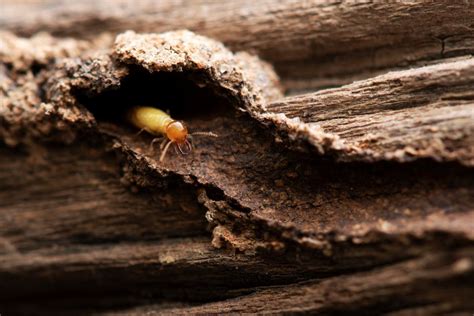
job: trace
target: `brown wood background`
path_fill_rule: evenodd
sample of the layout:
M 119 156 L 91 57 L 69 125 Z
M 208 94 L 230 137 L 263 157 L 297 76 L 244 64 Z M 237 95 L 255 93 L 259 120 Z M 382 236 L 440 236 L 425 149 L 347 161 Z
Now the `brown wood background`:
M 122 315 L 255 313 L 310 314 L 471 315 L 474 311 L 474 64 L 474 4 L 470 1 L 418 1 L 376 2 L 269 0 L 210 1 L 67 1 L 2 1 L 0 18 L 0 314 L 101 314 Z M 179 156 L 171 152 L 164 163 L 158 162 L 159 150 L 149 150 L 151 135 L 137 135 L 123 118 L 123 111 L 137 103 L 160 106 L 186 122 L 191 131 L 214 131 L 219 138 L 194 138 L 196 148 L 192 156 Z

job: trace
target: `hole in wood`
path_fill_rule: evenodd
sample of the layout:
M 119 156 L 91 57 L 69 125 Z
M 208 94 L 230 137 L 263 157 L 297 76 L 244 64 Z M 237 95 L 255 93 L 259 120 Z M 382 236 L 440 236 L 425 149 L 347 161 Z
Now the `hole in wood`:
M 214 89 L 205 80 L 202 74 L 195 72 L 168 72 L 150 73 L 142 68 L 132 67 L 129 75 L 122 80 L 121 86 L 90 98 L 85 92 L 77 92 L 77 99 L 90 110 L 98 121 L 124 123 L 124 113 L 132 106 L 148 106 L 155 107 L 167 112 L 175 119 L 191 122 L 195 119 L 200 121 L 209 120 L 226 113 L 230 106 L 228 99 L 216 93 Z

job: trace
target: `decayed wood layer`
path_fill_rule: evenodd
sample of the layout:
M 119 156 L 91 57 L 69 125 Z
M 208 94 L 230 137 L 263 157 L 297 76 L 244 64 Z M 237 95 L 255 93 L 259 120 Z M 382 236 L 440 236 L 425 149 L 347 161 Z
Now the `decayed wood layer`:
M 139 1 L 125 0 L 111 9 L 110 2 L 106 0 L 98 1 L 89 0 L 80 2 L 58 1 L 25 5 L 12 2 L 5 4 L 0 16 L 0 27 L 11 30 L 23 35 L 30 35 L 38 31 L 47 31 L 57 35 L 88 37 L 96 36 L 98 30 L 105 32 L 118 32 L 130 29 L 141 32 L 160 32 L 185 28 L 220 40 L 235 50 L 254 50 L 262 57 L 272 62 L 288 88 L 298 90 L 345 84 L 355 79 L 366 78 L 385 69 L 404 66 L 444 58 L 474 53 L 474 5 L 468 1 L 451 1 L 361 2 L 296 1 L 292 0 L 278 1 L 267 0 L 261 1 L 240 0 L 236 1 Z
M 375 269 L 369 272 L 357 273 L 347 276 L 340 276 L 321 280 L 260 289 L 251 294 L 234 299 L 191 307 L 143 306 L 118 313 L 120 315 L 141 315 L 145 313 L 149 315 L 179 315 L 184 313 L 217 315 L 223 314 L 260 313 L 291 314 L 316 314 L 320 315 L 353 313 L 358 315 L 385 313 L 392 315 L 438 315 L 470 313 L 474 305 L 470 298 L 474 293 L 469 283 L 474 281 L 473 261 L 474 257 L 473 248 L 457 251 L 449 255 L 434 253 L 421 258 L 386 267 Z
M 290 268 L 289 281 L 295 275 L 290 267 L 298 264 L 277 265 L 269 266 L 267 262 L 245 257 L 219 253 L 210 249 L 204 241 L 183 239 L 155 245 L 136 244 L 110 247 L 107 252 L 89 248 L 87 252 L 48 257 L 47 253 L 35 254 L 35 260 L 27 264 L 19 264 L 24 270 L 16 282 L 41 280 L 43 291 L 60 288 L 76 281 L 75 297 L 67 300 L 50 297 L 45 302 L 45 298 L 14 304 L 22 299 L 10 299 L 3 311 L 29 314 L 41 311 L 48 314 L 71 313 L 76 314 L 93 313 L 111 315 L 227 314 L 246 313 L 294 313 L 298 314 L 315 313 L 322 314 L 347 313 L 367 314 L 380 313 L 392 313 L 396 315 L 443 315 L 470 312 L 474 306 L 471 299 L 474 292 L 471 285 L 474 280 L 474 257 L 472 247 L 460 248 L 447 253 L 433 251 L 420 257 L 378 268 L 319 279 L 306 275 L 306 281 L 275 282 L 262 286 L 242 288 L 231 288 L 238 285 L 264 284 L 265 279 L 282 277 L 280 268 Z M 55 279 L 59 266 L 71 268 L 67 281 L 62 283 Z M 102 302 L 92 299 L 97 289 L 102 295 Z M 257 267 L 261 269 L 261 273 L 252 274 Z M 135 276 L 142 274 L 148 279 L 139 279 Z M 120 287 L 112 282 L 120 278 Z M 43 275 L 45 266 L 51 271 Z
M 314 282 L 301 298 L 310 310 L 331 309 L 351 310 L 350 305 L 378 308 L 380 300 L 386 302 L 406 296 L 396 294 L 398 290 L 414 291 L 411 281 L 421 288 L 436 275 L 441 284 L 458 284 L 453 290 L 420 292 L 406 306 L 416 306 L 439 297 L 451 303 L 465 286 L 468 291 L 471 274 L 472 252 L 450 252 L 469 241 L 462 233 L 459 223 L 453 222 L 452 233 L 421 235 L 413 245 L 408 237 L 373 236 L 373 242 L 365 246 L 363 240 L 334 244 L 330 254 L 314 250 L 309 238 L 303 246 L 289 245 L 278 250 L 261 248 L 255 256 L 215 249 L 211 244 L 203 209 L 195 196 L 196 188 L 168 178 L 166 188 L 160 185 L 160 177 L 155 178 L 154 190 L 144 190 L 126 182 L 127 165 L 122 155 L 111 152 L 106 146 L 76 145 L 68 148 L 51 146 L 47 148 L 33 147 L 25 152 L 2 147 L 0 153 L 0 223 L 1 245 L 0 250 L 1 304 L 8 311 L 18 312 L 28 308 L 57 311 L 76 309 L 80 313 L 147 304 L 158 301 L 177 300 L 190 305 L 244 295 L 257 291 L 257 298 L 244 298 L 241 305 L 238 301 L 212 305 L 204 308 L 242 309 L 247 308 L 266 309 L 265 299 L 258 303 L 260 295 L 269 295 L 282 290 L 262 287 L 288 284 L 288 302 L 280 306 L 281 311 L 292 309 L 299 304 L 293 300 L 301 294 L 299 282 L 310 279 L 325 278 L 332 275 L 353 273 L 430 253 L 439 253 L 430 265 L 439 265 L 439 269 L 424 271 L 417 263 L 393 267 L 371 282 L 366 282 L 373 274 L 355 276 L 354 298 L 340 307 L 340 297 L 328 301 L 326 293 L 339 281 L 346 282 L 345 277 L 330 279 L 328 286 Z M 380 285 L 380 280 L 391 275 L 404 278 L 400 283 Z M 366 297 L 382 289 L 391 293 L 373 300 Z M 56 295 L 77 298 L 64 302 L 55 301 Z M 323 294 L 324 302 L 306 303 Z M 457 213 L 456 220 L 470 222 Z M 103 298 L 111 295 L 116 298 L 103 302 Z M 450 305 L 448 310 L 456 310 L 457 305 Z M 183 313 L 184 309 L 166 312 Z M 405 276 L 407 270 L 411 270 L 410 277 Z M 341 297 L 348 293 L 342 288 Z M 432 214 L 431 226 L 436 215 Z
M 299 137 L 305 137 L 322 151 L 333 151 L 341 160 L 362 159 L 370 161 L 384 159 L 402 161 L 408 161 L 421 158 L 429 158 L 441 161 L 456 161 L 469 166 L 474 166 L 474 59 L 470 58 L 465 60 L 390 73 L 337 88 L 288 98 L 267 105 L 268 111 L 279 113 L 298 120 L 288 125 L 298 127 L 300 120 L 299 133 L 293 133 Z M 280 123 L 285 121 L 276 116 L 272 119 Z M 322 145 L 324 138 L 329 144 L 325 149 Z
M 440 166 L 431 162 L 422 162 L 405 166 L 381 163 L 376 165 L 352 164 L 340 165 L 331 160 L 325 161 L 311 153 L 297 153 L 286 149 L 297 141 L 309 143 L 317 148 L 334 148 L 335 135 L 315 132 L 305 125 L 265 111 L 265 104 L 280 96 L 269 67 L 246 54 L 232 54 L 216 42 L 187 32 L 174 32 L 158 35 L 144 35 L 128 32 L 118 37 L 112 56 L 102 53 L 94 58 L 64 60 L 55 68 L 41 72 L 39 76 L 49 78 L 43 85 L 43 104 L 34 104 L 35 98 L 15 98 L 26 86 L 9 82 L 6 91 L 8 106 L 2 109 L 7 128 L 3 136 L 14 144 L 30 133 L 35 137 L 54 135 L 56 140 L 70 142 L 69 132 L 90 137 L 113 135 L 106 146 L 120 148 L 125 154 L 126 180 L 145 188 L 154 188 L 160 178 L 191 184 L 201 188 L 214 187 L 216 191 L 199 196 L 214 227 L 214 245 L 230 246 L 244 251 L 258 247 L 261 238 L 269 246 L 293 242 L 329 252 L 340 242 L 372 242 L 389 235 L 402 239 L 413 234 L 424 236 L 438 230 L 472 240 L 472 170 L 453 165 Z M 175 156 L 164 163 L 157 162 L 156 153 L 148 149 L 149 138 L 133 136 L 134 132 L 120 118 L 120 110 L 135 104 L 144 96 L 152 97 L 146 100 L 160 104 L 170 92 L 174 102 L 171 112 L 183 110 L 190 101 L 194 105 L 185 118 L 191 130 L 212 130 L 220 136 L 215 139 L 197 139 L 193 159 Z M 275 118 L 277 132 L 289 132 L 290 140 L 273 143 L 274 136 L 260 122 Z M 469 69 L 467 82 L 461 81 L 460 88 L 465 89 L 471 79 Z M 265 235 L 258 232 L 273 229 L 275 233 Z M 242 115 L 236 108 L 242 109 L 252 115 Z M 29 93 L 39 93 L 35 86 Z M 321 134 L 329 140 L 317 139 Z M 450 205 L 450 212 L 446 212 L 445 205 Z M 177 95 L 187 97 L 180 100 Z M 203 111 L 207 117 L 199 116 Z
M 289 297 L 299 296 L 298 281 L 325 278 L 330 274 L 352 273 L 413 258 L 422 264 L 394 265 L 391 276 L 405 277 L 409 266 L 418 272 L 390 288 L 388 298 L 364 301 L 366 296 L 379 291 L 382 278 L 375 269 L 374 282 L 361 289 L 356 286 L 371 276 L 370 272 L 354 282 L 355 299 L 344 306 L 339 298 L 314 303 L 313 296 L 328 295 L 343 278 L 311 283 L 307 300 L 310 311 L 351 310 L 351 304 L 373 308 L 398 299 L 406 303 L 403 309 L 436 304 L 432 300 L 445 301 L 450 312 L 471 307 L 462 293 L 472 293 L 472 246 L 474 238 L 474 170 L 460 163 L 436 163 L 432 159 L 403 164 L 393 162 L 363 163 L 338 163 L 330 156 L 322 157 L 311 152 L 288 149 L 295 145 L 310 145 L 318 149 L 332 148 L 337 138 L 334 133 L 316 133 L 306 124 L 264 110 L 268 103 L 281 97 L 275 77 L 269 66 L 247 54 L 232 54 L 217 42 L 188 32 L 145 35 L 128 32 L 119 36 L 113 48 L 96 53 L 87 50 L 82 58 L 51 59 L 38 63 L 36 55 L 18 54 L 19 64 L 7 58 L 0 70 L 0 91 L 5 101 L 0 109 L 0 134 L 5 143 L 14 148 L 1 147 L 1 175 L 2 195 L 0 230 L 2 237 L 1 274 L 11 298 L 8 303 L 12 310 L 20 309 L 25 286 L 39 300 L 54 293 L 81 294 L 75 306 L 84 306 L 84 301 L 101 305 L 97 296 L 84 293 L 90 289 L 70 286 L 82 281 L 109 296 L 129 297 L 132 304 L 145 305 L 164 299 L 176 299 L 186 305 L 203 294 L 210 300 L 222 298 L 216 288 L 224 288 L 225 297 L 239 296 L 251 290 L 258 294 L 229 302 L 233 311 L 252 305 L 257 310 L 266 306 L 256 302 L 279 292 L 257 287 L 291 283 Z M 172 99 L 171 113 L 180 113 L 192 130 L 211 130 L 220 136 L 214 139 L 196 138 L 194 156 L 172 156 L 163 163 L 158 161 L 157 152 L 148 148 L 152 137 L 136 134 L 121 117 L 121 111 L 144 100 L 156 105 Z M 448 85 L 440 94 L 465 93 L 469 78 L 459 89 Z M 211 290 L 189 292 L 203 280 L 210 278 Z M 73 48 L 68 52 L 46 51 L 46 55 L 73 56 L 84 48 Z M 431 287 L 434 278 L 441 276 L 443 288 L 454 290 L 439 291 Z M 113 281 L 122 278 L 127 288 L 118 288 Z M 290 300 L 282 309 L 292 310 L 295 306 Z M 457 63 L 463 76 L 472 74 Z M 205 305 L 203 311 L 211 311 L 216 305 Z M 322 136 L 320 144 L 308 136 Z M 106 299 L 109 308 L 118 302 Z M 11 170 L 18 170 L 20 176 L 11 176 Z M 421 295 L 405 302 L 415 292 Z M 11 49 L 20 50 L 23 45 L 13 45 Z M 178 278 L 181 273 L 190 283 Z
M 2 216 L 0 216 L 1 254 L 17 254 L 35 249 L 55 247 L 67 247 L 76 243 L 105 243 L 119 240 L 126 241 L 158 239 L 167 237 L 200 236 L 206 233 L 205 209 L 196 202 L 194 191 L 182 185 L 168 183 L 167 187 L 160 187 L 155 183 L 155 189 L 133 194 L 138 190 L 119 176 L 124 171 L 113 153 L 105 153 L 105 149 L 85 146 L 58 150 L 47 150 L 36 147 L 26 153 L 13 154 L 5 147 L 1 147 L 0 164 L 0 207 Z
M 70 49 L 53 49 L 40 45 L 36 50 L 33 45 L 43 37 L 36 38 L 31 42 L 6 34 L 0 34 L 10 44 L 0 48 L 0 57 L 4 64 L 0 69 L 2 105 L 0 109 L 0 119 L 3 123 L 0 127 L 0 132 L 7 143 L 13 145 L 29 137 L 53 138 L 57 141 L 67 143 L 73 141 L 76 132 L 95 131 L 96 122 L 93 115 L 84 107 L 83 100 L 77 100 L 82 96 L 86 98 L 99 95 L 108 90 L 117 90 L 121 85 L 121 81 L 130 76 L 130 72 L 143 77 L 144 82 L 134 85 L 128 95 L 117 100 L 104 100 L 98 109 L 96 104 L 87 104 L 106 114 L 105 120 L 116 119 L 121 115 L 120 111 L 136 102 L 164 102 L 159 96 L 170 90 L 175 95 L 183 96 L 182 89 L 189 89 L 211 91 L 210 95 L 219 95 L 232 99 L 233 106 L 244 109 L 261 108 L 265 103 L 282 97 L 278 79 L 271 66 L 254 56 L 244 52 L 234 54 L 224 47 L 221 43 L 188 31 L 179 31 L 160 34 L 137 34 L 131 31 L 119 35 L 113 44 L 106 40 L 103 49 L 83 49 L 80 42 L 75 45 L 68 45 L 68 41 L 58 40 L 46 37 L 53 44 Z M 165 87 L 168 82 L 153 82 L 154 77 L 146 77 L 145 73 L 173 73 L 180 78 L 173 87 Z M 199 100 L 186 99 L 187 106 L 201 107 Z M 169 106 L 178 107 L 184 100 L 173 100 Z M 224 108 L 229 101 L 221 100 L 222 105 L 214 104 L 218 108 Z M 149 97 L 144 101 L 140 93 Z M 29 68 L 36 68 L 37 75 Z M 149 86 L 156 83 L 155 88 Z M 190 89 L 191 78 L 193 83 Z

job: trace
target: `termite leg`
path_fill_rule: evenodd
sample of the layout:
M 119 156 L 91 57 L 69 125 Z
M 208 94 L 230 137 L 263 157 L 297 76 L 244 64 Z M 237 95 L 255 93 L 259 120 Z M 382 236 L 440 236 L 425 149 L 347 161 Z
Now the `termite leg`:
M 150 151 L 153 151 L 153 147 L 156 142 L 162 139 L 163 138 L 154 138 L 151 142 L 149 148 Z M 161 149 L 161 146 L 160 147 Z
M 189 148 L 190 146 L 190 151 L 194 151 L 193 139 L 192 138 L 190 134 L 189 137 L 188 135 L 189 141 L 187 138 L 186 142 L 188 146 Z
M 181 154 L 185 155 L 189 154 L 192 150 L 191 144 L 190 144 L 188 140 L 187 140 L 184 142 L 185 146 L 183 149 L 181 146 L 182 145 L 178 143 L 177 145 L 178 149 Z
M 164 159 L 168 150 L 170 145 L 174 142 L 171 141 L 168 141 L 163 150 L 160 156 L 159 162 L 160 161 L 161 163 Z
M 160 149 L 162 152 L 164 148 L 168 141 L 167 137 L 166 139 L 165 137 L 160 145 Z
M 193 141 L 189 141 L 187 138 L 185 142 L 188 149 L 188 152 L 192 152 L 194 149 L 192 142 Z
M 137 137 L 143 132 L 147 130 L 146 128 L 141 128 L 143 129 L 139 129 L 141 130 L 137 132 L 134 136 Z
M 193 138 L 191 134 L 189 134 L 186 140 L 187 145 L 188 144 L 187 146 L 191 148 L 191 151 L 195 151 L 194 150 Z
M 177 144 L 174 145 L 176 146 L 173 146 L 175 153 L 179 155 L 180 153 L 179 149 L 179 145 Z

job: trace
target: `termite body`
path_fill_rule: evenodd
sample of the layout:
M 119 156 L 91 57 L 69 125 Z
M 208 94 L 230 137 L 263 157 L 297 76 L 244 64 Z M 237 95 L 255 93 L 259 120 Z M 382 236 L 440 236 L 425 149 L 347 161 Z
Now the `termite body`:
M 127 120 L 136 127 L 140 129 L 140 132 L 145 131 L 155 136 L 162 136 L 166 137 L 162 145 L 162 152 L 160 157 L 160 161 L 163 161 L 169 147 L 172 143 L 176 145 L 175 150 L 179 150 L 180 154 L 186 154 L 192 151 L 193 147 L 189 139 L 190 135 L 187 128 L 183 122 L 172 119 L 167 113 L 157 108 L 146 106 L 134 106 L 127 113 Z M 217 135 L 210 133 L 194 133 L 194 135 L 204 135 L 216 137 Z M 160 138 L 155 138 L 151 145 L 157 140 Z

